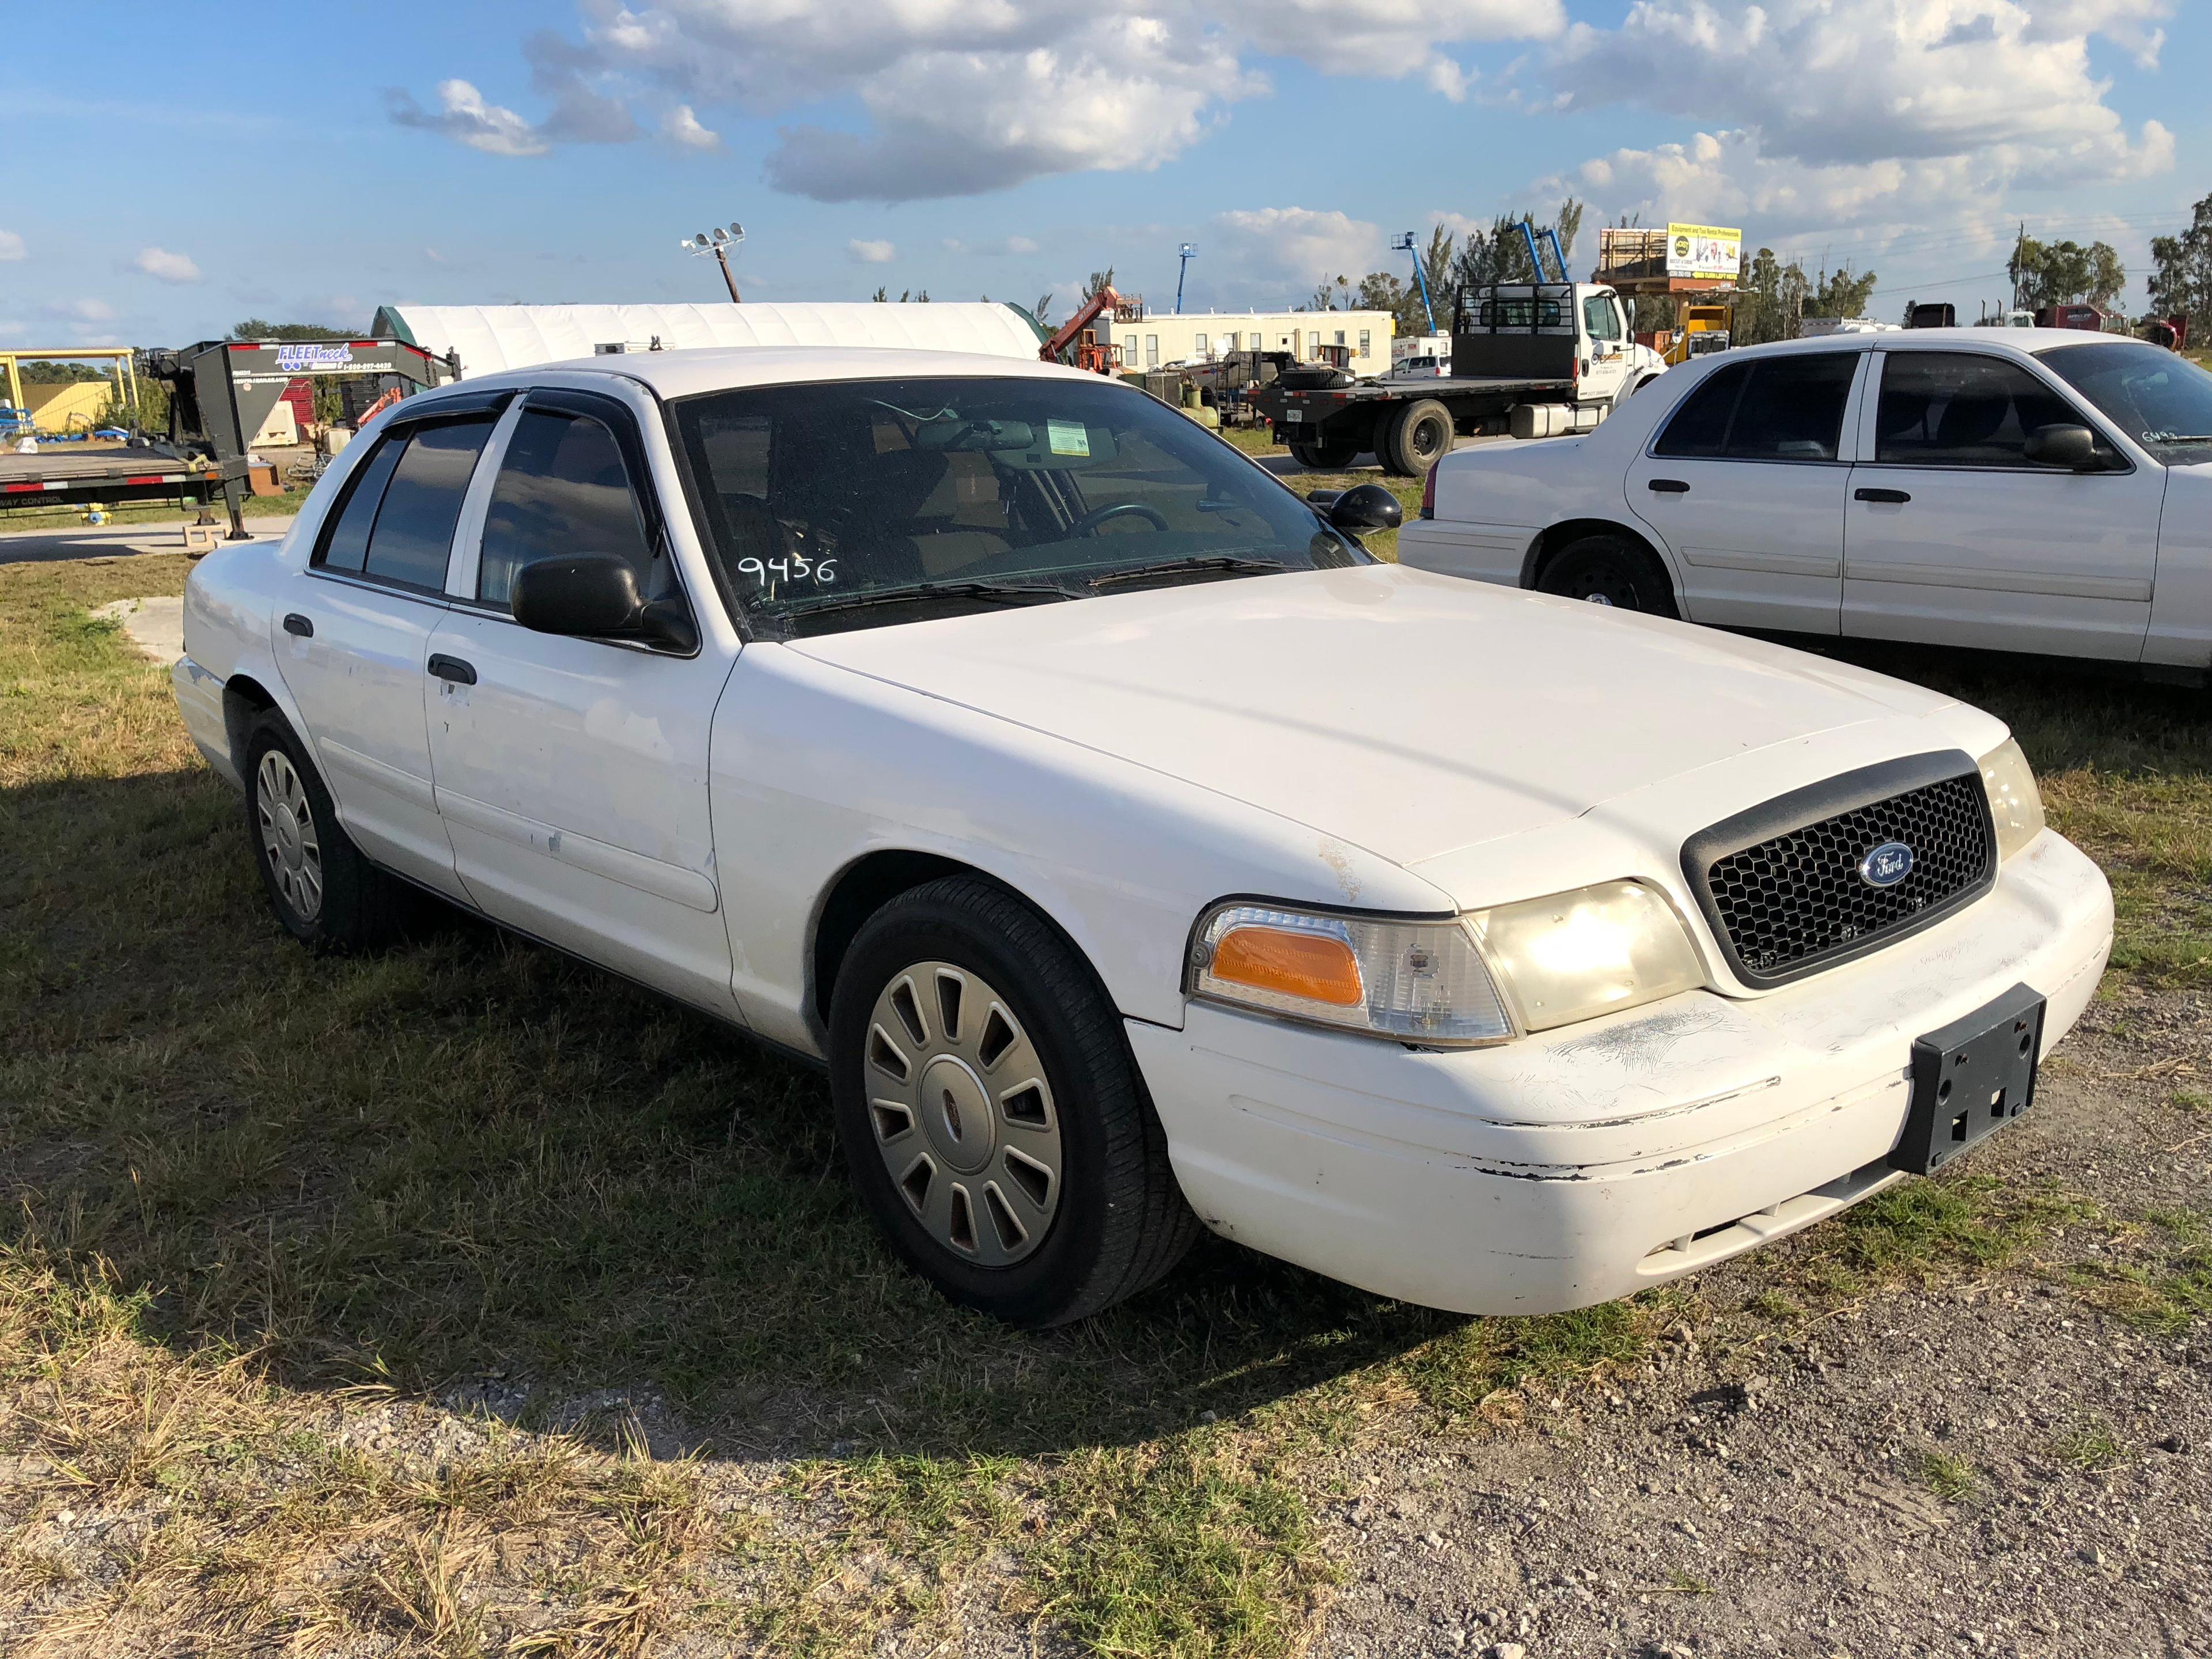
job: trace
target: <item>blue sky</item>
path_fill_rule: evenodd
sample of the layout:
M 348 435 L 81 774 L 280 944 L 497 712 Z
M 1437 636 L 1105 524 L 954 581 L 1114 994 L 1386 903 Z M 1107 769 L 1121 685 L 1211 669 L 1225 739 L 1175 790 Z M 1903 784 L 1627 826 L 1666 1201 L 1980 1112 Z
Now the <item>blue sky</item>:
M 948 298 L 1069 299 L 1087 272 L 1112 263 L 1122 289 L 1171 301 L 1178 242 L 1194 240 L 1191 306 L 1298 303 L 1322 277 L 1404 265 L 1382 246 L 1395 233 L 1583 196 L 1595 223 L 1627 214 L 1742 225 L 1748 243 L 1881 273 L 1872 311 L 1891 316 L 1910 298 L 1997 300 L 2012 228 L 2114 242 L 2132 272 L 2212 183 L 2204 88 L 2212 23 L 2174 0 L 637 0 L 574 5 L 328 3 L 285 14 L 223 7 L 11 9 L 0 84 L 20 142 L 11 188 L 0 200 L 0 343 L 175 343 L 219 334 L 247 314 L 363 327 L 377 303 L 718 299 L 720 277 L 677 242 L 708 222 L 744 222 L 739 276 L 748 298 L 866 299 L 879 283 Z

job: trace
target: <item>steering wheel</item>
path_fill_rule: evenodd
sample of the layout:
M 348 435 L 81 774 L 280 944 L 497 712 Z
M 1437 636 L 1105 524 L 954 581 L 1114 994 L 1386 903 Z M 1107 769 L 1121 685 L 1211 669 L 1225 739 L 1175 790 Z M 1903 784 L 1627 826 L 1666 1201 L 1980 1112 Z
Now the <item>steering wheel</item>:
M 1122 502 L 1103 506 L 1085 514 L 1072 526 L 1069 533 L 1071 537 L 1090 535 L 1112 519 L 1127 514 L 1136 514 L 1148 520 L 1156 530 L 1164 532 L 1170 529 L 1169 523 L 1162 514 L 1149 506 L 1136 502 Z

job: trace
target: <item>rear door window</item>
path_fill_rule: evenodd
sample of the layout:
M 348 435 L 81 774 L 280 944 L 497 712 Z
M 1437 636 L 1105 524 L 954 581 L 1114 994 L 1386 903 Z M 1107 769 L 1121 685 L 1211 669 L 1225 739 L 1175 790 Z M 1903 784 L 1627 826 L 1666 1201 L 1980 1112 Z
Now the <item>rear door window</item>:
M 521 569 L 544 557 L 588 553 L 614 555 L 632 564 L 641 596 L 647 601 L 668 596 L 675 588 L 666 558 L 656 556 L 647 535 L 643 516 L 616 438 L 605 424 L 591 417 L 554 410 L 528 409 L 511 436 L 489 507 L 482 543 L 477 599 L 501 608 L 510 606 L 514 578 Z
M 1660 456 L 1774 461 L 1834 461 L 1838 456 L 1842 424 L 1858 358 L 1856 352 L 1784 356 L 1724 366 L 1692 392 L 1669 422 L 1654 453 Z
M 2024 454 L 2027 441 L 2041 426 L 2088 423 L 2068 400 L 2024 368 L 1997 357 L 1966 353 L 1893 351 L 1885 354 L 1877 415 L 1877 458 L 1881 463 L 1966 467 L 2022 468 L 2035 465 Z
M 402 586 L 436 592 L 442 588 L 463 499 L 493 422 L 488 416 L 406 427 L 386 434 L 354 478 L 313 562 L 323 568 L 355 574 Z

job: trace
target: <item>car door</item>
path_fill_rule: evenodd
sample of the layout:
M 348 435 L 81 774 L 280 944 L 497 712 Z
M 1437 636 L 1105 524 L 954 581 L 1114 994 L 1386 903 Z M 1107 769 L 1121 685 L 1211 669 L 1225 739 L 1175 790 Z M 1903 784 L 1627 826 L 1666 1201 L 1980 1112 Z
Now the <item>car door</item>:
M 1629 367 L 1627 328 L 1618 301 L 1611 294 L 1588 294 L 1582 301 L 1583 343 L 1587 363 L 1579 378 L 1577 400 L 1583 402 L 1604 402 L 1620 396 Z
M 289 580 L 273 638 L 277 665 L 307 727 L 305 736 L 349 834 L 371 859 L 457 899 L 465 896 L 436 806 L 426 714 L 426 665 L 431 637 L 447 612 L 446 586 L 462 504 L 496 416 L 483 405 L 459 413 L 443 403 L 434 418 L 386 417 L 322 526 L 307 562 Z
M 480 528 L 465 536 L 447 611 L 431 637 L 430 745 L 440 811 L 462 881 L 478 906 L 501 921 L 714 1012 L 734 1015 L 730 951 L 710 835 L 707 786 L 709 725 L 733 659 L 710 644 L 685 654 L 636 641 L 535 633 L 514 622 L 509 601 L 515 574 L 540 558 L 574 553 L 616 553 L 632 562 L 644 598 L 689 603 L 663 532 L 662 509 L 634 411 L 613 397 L 568 390 L 535 390 L 514 416 L 483 503 Z
M 2139 658 L 2149 619 L 2165 481 L 2161 470 L 2130 461 L 2094 416 L 2027 362 L 1994 351 L 1893 349 L 1875 354 L 1880 385 L 1869 399 L 1846 514 L 1844 628 L 1845 635 L 2127 660 Z M 2025 447 L 2037 428 L 2057 423 L 2088 426 L 2107 470 L 2082 472 L 2029 462 Z
M 1783 353 L 1722 362 L 1685 398 L 1626 474 L 1628 505 L 1665 543 L 1679 567 L 1685 615 L 1699 623 L 1833 635 L 1839 629 L 1844 502 L 1850 467 L 1845 436 L 1864 353 L 1852 350 Z

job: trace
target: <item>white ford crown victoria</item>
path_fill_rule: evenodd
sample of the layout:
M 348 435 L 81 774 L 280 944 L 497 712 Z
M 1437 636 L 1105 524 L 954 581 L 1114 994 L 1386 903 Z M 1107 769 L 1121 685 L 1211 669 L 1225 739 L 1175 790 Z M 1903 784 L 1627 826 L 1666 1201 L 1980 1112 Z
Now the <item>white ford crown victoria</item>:
M 193 571 L 174 685 L 191 735 L 245 795 L 244 834 L 283 925 L 313 948 L 368 945 L 420 889 L 822 1061 L 855 1183 L 899 1252 L 955 1298 L 1028 1324 L 1079 1318 L 1164 1274 L 1200 1225 L 1377 1292 L 1477 1313 L 1559 1310 L 1621 1296 L 1802 1225 L 1974 1143 L 2027 1105 L 2039 1056 L 2081 1012 L 2106 957 L 2112 913 L 2101 873 L 2045 825 L 2033 779 L 1998 720 L 1937 695 L 1772 647 L 1377 563 L 1355 538 L 1397 513 L 1379 491 L 1351 492 L 1322 514 L 1234 450 L 1139 391 L 1072 371 L 945 354 L 765 349 L 628 356 L 465 382 L 398 404 L 325 477 L 283 544 L 224 547 Z
M 1437 467 L 1428 514 L 1401 538 L 1401 558 L 1420 568 L 1718 625 L 2096 658 L 2193 678 L 2212 665 L 2212 374 L 2162 347 L 2081 331 L 1966 328 L 1827 337 L 1721 354 L 1668 373 L 1588 437 L 1462 450 Z

